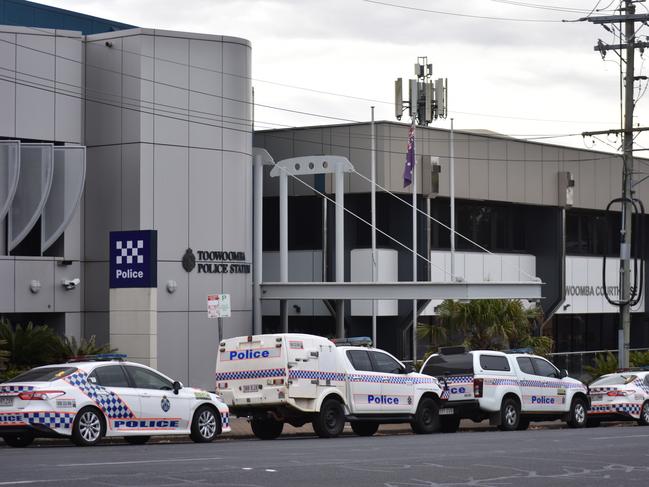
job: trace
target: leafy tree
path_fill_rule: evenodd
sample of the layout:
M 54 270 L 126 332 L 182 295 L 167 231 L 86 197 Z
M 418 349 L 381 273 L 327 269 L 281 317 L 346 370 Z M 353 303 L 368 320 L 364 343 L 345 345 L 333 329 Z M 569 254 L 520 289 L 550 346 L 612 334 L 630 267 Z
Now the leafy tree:
M 539 307 L 526 308 L 520 300 L 496 299 L 493 300 L 473 300 L 466 302 L 445 300 L 437 307 L 438 317 L 432 325 L 419 325 L 419 336 L 430 338 L 434 349 L 452 343 L 462 342 L 469 350 L 490 349 L 531 348 L 537 353 L 544 355 L 551 352 L 553 344 L 551 337 L 533 336 L 533 325 L 542 317 Z
M 590 376 L 590 380 L 593 380 L 603 375 L 614 373 L 619 368 L 617 357 L 612 352 L 608 351 L 608 352 L 596 355 L 593 366 L 584 366 L 584 371 Z M 629 361 L 630 367 L 636 367 L 649 366 L 649 351 L 642 352 L 636 351 L 630 352 Z
M 30 322 L 25 326 L 18 324 L 14 329 L 8 320 L 4 319 L 0 321 L 0 339 L 6 342 L 4 348 L 10 355 L 10 366 L 13 368 L 27 368 L 53 362 L 57 357 L 58 337 L 54 331 L 45 325 L 36 326 Z
M 6 340 L 4 340 L 0 339 L 0 371 L 2 371 L 6 369 L 8 361 L 10 357 L 10 353 L 6 350 L 4 348 L 7 344 Z
M 64 361 L 74 357 L 99 354 L 110 353 L 117 351 L 117 349 L 111 349 L 109 344 L 99 346 L 96 343 L 96 336 L 94 334 L 88 339 L 81 338 L 78 342 L 75 337 L 57 337 L 58 341 L 58 348 L 57 353 L 58 357 L 58 361 Z

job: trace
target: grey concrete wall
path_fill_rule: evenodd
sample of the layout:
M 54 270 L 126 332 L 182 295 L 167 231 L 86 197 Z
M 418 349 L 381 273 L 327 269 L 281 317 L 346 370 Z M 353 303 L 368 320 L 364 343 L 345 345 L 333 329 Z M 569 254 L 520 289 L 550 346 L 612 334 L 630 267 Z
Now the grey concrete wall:
M 493 134 L 462 131 L 455 131 L 455 167 L 456 197 L 461 198 L 553 206 L 558 206 L 558 171 L 571 171 L 575 179 L 575 208 L 603 209 L 612 198 L 618 197 L 621 189 L 621 161 L 618 155 L 534 142 L 525 142 Z M 267 149 L 276 160 L 290 157 L 318 154 L 334 154 L 348 157 L 358 172 L 370 178 L 370 124 L 357 124 L 296 129 L 261 131 L 255 133 L 255 145 Z M 377 183 L 396 193 L 404 193 L 402 176 L 406 149 L 406 141 L 409 125 L 389 122 L 377 122 Z M 449 130 L 418 127 L 416 133 L 417 156 L 438 156 L 442 167 L 440 178 L 440 196 L 449 196 Z M 369 183 L 359 176 L 346 174 L 346 191 L 362 193 L 369 192 Z M 269 177 L 266 170 L 265 196 L 278 195 L 278 182 Z M 306 188 L 294 179 L 288 189 L 295 195 L 305 194 Z M 638 185 L 638 196 L 645 201 L 649 195 L 649 182 Z M 422 181 L 422 164 L 418 164 L 417 176 Z M 331 178 L 327 178 L 327 191 L 332 191 Z
M 78 144 L 83 142 L 83 127 L 84 57 L 83 38 L 80 32 L 20 27 L 0 26 L 0 137 L 12 139 Z M 0 314 L 20 313 L 24 316 L 32 316 L 35 322 L 56 325 L 60 332 L 77 337 L 81 335 L 83 324 L 82 310 L 84 293 L 82 229 L 82 209 L 78 208 L 63 235 L 62 245 L 57 246 L 56 257 L 26 256 L 7 256 L 5 221 L 0 221 Z M 72 290 L 65 290 L 61 285 L 62 279 L 82 278 L 82 285 Z M 31 292 L 29 287 L 32 280 L 40 281 L 41 288 L 37 293 Z M 50 321 L 57 312 L 56 324 Z M 36 233 L 28 238 L 39 237 Z
M 112 230 L 153 229 L 158 230 L 157 363 L 162 371 L 186 383 L 212 388 L 217 345 L 216 320 L 207 320 L 206 301 L 208 293 L 231 293 L 233 317 L 224 321 L 226 335 L 249 334 L 251 326 L 251 274 L 199 274 L 196 269 L 189 273 L 182 268 L 181 261 L 186 249 L 244 251 L 249 262 L 252 258 L 251 88 L 250 81 L 251 48 L 247 41 L 234 38 L 143 29 L 89 36 L 86 43 L 88 92 L 96 95 L 87 105 L 88 180 L 85 203 L 86 268 L 89 284 L 86 296 L 87 330 L 103 330 L 108 310 L 108 232 Z M 174 293 L 167 290 L 168 281 L 176 281 Z

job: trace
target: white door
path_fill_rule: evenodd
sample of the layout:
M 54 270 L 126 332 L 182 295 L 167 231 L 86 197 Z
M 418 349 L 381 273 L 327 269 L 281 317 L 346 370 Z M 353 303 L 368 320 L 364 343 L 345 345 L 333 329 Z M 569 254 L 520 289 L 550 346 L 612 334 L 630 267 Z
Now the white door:
M 543 381 L 543 385 L 540 397 L 536 400 L 536 405 L 539 405 L 541 410 L 546 410 L 556 412 L 564 411 L 566 408 L 566 397 L 564 385 L 560 378 L 560 373 L 558 369 L 548 361 L 539 357 L 532 357 L 531 359 L 535 369 L 538 378 Z
M 141 415 L 141 406 L 138 391 L 131 386 L 122 365 L 99 365 L 88 376 L 88 392 L 103 411 L 107 419 L 107 435 L 131 431 L 135 425 L 134 421 Z
M 181 388 L 176 395 L 173 390 L 173 384 L 171 380 L 152 370 L 144 367 L 132 365 L 126 365 L 125 367 L 140 396 L 141 412 L 139 428 L 143 431 L 156 432 L 162 433 L 189 429 L 191 420 L 190 410 L 194 395 Z
M 413 409 L 414 395 L 414 380 L 405 373 L 405 369 L 402 364 L 389 354 L 377 351 L 371 351 L 370 354 L 372 358 L 375 371 L 382 374 L 382 387 L 381 400 L 382 412 L 386 413 L 390 412 L 395 413 L 408 413 Z
M 353 409 L 352 413 L 364 414 L 381 413 L 382 409 L 381 400 L 382 381 L 383 379 L 382 374 L 374 372 L 368 351 L 364 350 L 346 350 L 346 357 L 351 365 L 349 369 L 348 380 L 349 392 L 348 400 Z

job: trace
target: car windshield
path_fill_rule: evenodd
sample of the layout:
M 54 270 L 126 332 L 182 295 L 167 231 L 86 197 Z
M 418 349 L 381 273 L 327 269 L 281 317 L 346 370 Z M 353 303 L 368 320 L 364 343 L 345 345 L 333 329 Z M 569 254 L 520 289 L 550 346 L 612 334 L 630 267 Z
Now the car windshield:
M 605 376 L 598 379 L 590 384 L 592 386 L 617 385 L 625 385 L 630 383 L 637 379 L 637 375 L 627 374 L 615 374 L 613 375 Z
M 4 382 L 48 382 L 60 379 L 74 373 L 77 369 L 73 367 L 41 367 L 32 369 Z

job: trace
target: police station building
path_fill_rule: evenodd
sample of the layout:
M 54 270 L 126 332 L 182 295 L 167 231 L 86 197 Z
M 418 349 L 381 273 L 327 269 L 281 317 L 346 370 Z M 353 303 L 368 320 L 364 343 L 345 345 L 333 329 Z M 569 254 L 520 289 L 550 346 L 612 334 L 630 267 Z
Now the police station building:
M 99 340 L 186 383 L 211 389 L 219 335 L 217 321 L 207 316 L 207 296 L 230 294 L 231 316 L 222 320 L 224 336 L 248 335 L 253 331 L 253 151 L 250 42 L 240 38 L 146 29 L 19 0 L 0 0 L 0 315 L 15 323 L 49 324 L 62 334 L 78 337 L 96 335 Z M 455 135 L 457 230 L 493 252 L 487 255 L 459 239 L 456 273 L 468 281 L 524 280 L 535 275 L 544 281 L 542 306 L 549 320 L 543 331 L 556 337 L 557 351 L 615 349 L 617 312 L 600 294 L 603 255 L 614 256 L 618 214 L 603 211 L 621 187 L 620 158 L 609 154 L 517 140 L 485 132 L 459 132 Z M 289 279 L 295 281 L 334 280 L 334 207 L 312 188 L 329 195 L 335 191 L 333 175 L 289 179 Z M 275 161 L 301 155 L 331 154 L 345 156 L 362 176 L 370 177 L 370 124 L 353 124 L 255 133 L 254 146 L 265 149 Z M 417 176 L 420 182 L 419 207 L 444 223 L 449 223 L 448 131 L 422 128 L 417 131 Z M 408 125 L 377 122 L 377 183 L 408 199 L 401 181 Z M 266 167 L 263 180 L 263 281 L 279 281 L 278 183 Z M 410 357 L 410 302 L 380 301 L 378 308 L 378 345 L 404 358 Z M 418 279 L 445 281 L 449 264 L 449 232 L 419 217 L 418 247 L 435 266 L 419 260 Z M 370 228 L 348 214 L 345 218 L 345 280 L 370 281 Z M 289 301 L 289 330 L 332 336 L 335 332 L 334 306 L 323 300 Z M 411 246 L 410 209 L 383 190 L 377 190 L 378 228 Z M 384 281 L 412 280 L 411 254 L 386 237 L 378 236 L 379 276 Z M 354 172 L 344 175 L 345 207 L 369 220 L 369 182 Z M 345 332 L 353 335 L 370 333 L 371 307 L 367 302 L 349 302 L 345 309 Z M 642 301 L 633 315 L 632 346 L 649 347 L 647 318 Z M 280 330 L 278 302 L 263 301 L 263 331 Z M 432 319 L 437 302 L 420 302 L 421 320 Z M 647 188 L 640 184 L 637 196 L 644 199 Z M 615 271 L 608 285 L 615 287 Z

